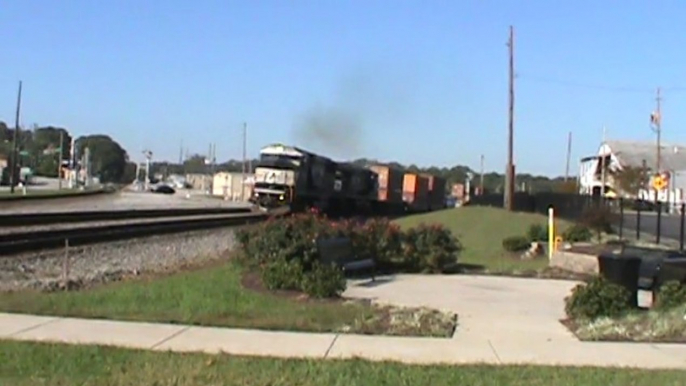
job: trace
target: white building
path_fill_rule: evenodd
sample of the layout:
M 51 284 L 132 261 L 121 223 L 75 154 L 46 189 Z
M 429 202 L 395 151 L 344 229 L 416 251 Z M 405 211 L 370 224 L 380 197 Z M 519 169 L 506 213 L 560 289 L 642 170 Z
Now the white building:
M 602 191 L 603 179 L 603 164 L 606 168 L 605 177 L 605 191 L 607 195 L 615 195 L 620 194 L 612 177 L 612 171 L 620 170 L 625 167 L 632 167 L 645 168 L 651 175 L 657 166 L 657 147 L 655 142 L 619 141 L 610 140 L 602 143 L 596 155 L 580 159 L 579 182 L 580 194 L 600 195 Z M 686 188 L 686 146 L 662 143 L 660 150 L 660 165 L 663 172 L 669 173 L 670 179 L 668 188 L 658 192 L 658 200 L 663 202 L 678 203 L 684 202 L 684 192 Z M 650 187 L 639 192 L 639 198 L 655 201 L 655 191 Z

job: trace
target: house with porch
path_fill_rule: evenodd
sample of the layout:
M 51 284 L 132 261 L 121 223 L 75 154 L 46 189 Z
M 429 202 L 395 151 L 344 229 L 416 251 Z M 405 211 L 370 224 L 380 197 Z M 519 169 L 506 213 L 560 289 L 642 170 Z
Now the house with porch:
M 655 170 L 657 166 L 657 144 L 652 142 L 608 140 L 602 143 L 596 155 L 585 157 L 580 160 L 578 183 L 580 194 L 593 195 L 601 195 L 604 191 L 607 196 L 628 196 L 627 192 L 622 192 L 617 182 L 613 176 L 626 167 L 641 168 L 651 175 L 656 175 Z M 657 192 L 657 200 L 677 204 L 684 202 L 684 194 L 686 187 L 686 146 L 674 144 L 662 143 L 660 149 L 660 170 L 669 177 L 667 187 Z M 638 192 L 638 198 L 655 201 L 656 190 L 651 186 L 647 186 Z

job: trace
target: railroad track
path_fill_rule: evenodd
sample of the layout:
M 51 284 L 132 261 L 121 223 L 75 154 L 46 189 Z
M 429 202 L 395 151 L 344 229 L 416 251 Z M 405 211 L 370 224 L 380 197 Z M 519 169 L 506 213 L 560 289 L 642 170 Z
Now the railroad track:
M 250 207 L 226 208 L 215 208 L 186 208 L 164 209 L 143 209 L 125 210 L 62 212 L 27 213 L 5 214 L 0 215 L 0 227 L 18 227 L 40 225 L 104 221 L 122 220 L 144 218 L 157 218 L 191 216 L 221 214 L 247 214 L 253 211 Z
M 158 235 L 231 226 L 242 226 L 266 220 L 267 218 L 285 215 L 288 211 L 278 211 L 276 212 L 248 213 L 228 214 L 224 216 L 215 216 L 203 218 L 164 220 L 152 222 L 118 224 L 80 228 L 38 231 L 20 232 L 12 233 L 10 237 L 3 237 L 0 241 L 0 255 L 5 256 L 28 252 L 60 248 L 67 246 L 77 246 Z

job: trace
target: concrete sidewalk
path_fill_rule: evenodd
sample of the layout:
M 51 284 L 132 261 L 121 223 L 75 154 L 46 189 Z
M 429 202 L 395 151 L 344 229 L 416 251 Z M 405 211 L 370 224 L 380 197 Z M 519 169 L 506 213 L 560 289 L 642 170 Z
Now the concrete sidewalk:
M 531 338 L 525 332 L 487 335 L 482 331 L 458 331 L 454 338 L 416 338 L 282 332 L 160 324 L 52 317 L 0 313 L 0 340 L 41 341 L 75 344 L 94 344 L 163 351 L 220 353 L 262 356 L 300 358 L 348 358 L 357 357 L 372 360 L 387 360 L 423 364 L 433 363 L 458 364 L 476 363 L 499 364 L 530 364 L 579 366 L 659 368 L 686 369 L 686 345 L 639 344 L 631 343 L 583 343 L 562 335 L 553 334 L 544 340 Z

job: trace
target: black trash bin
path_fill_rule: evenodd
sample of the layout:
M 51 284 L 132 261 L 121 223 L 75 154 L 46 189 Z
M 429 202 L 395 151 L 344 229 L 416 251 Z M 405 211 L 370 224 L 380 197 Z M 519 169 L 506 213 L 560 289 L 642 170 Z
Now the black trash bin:
M 640 257 L 629 255 L 620 255 L 607 253 L 598 256 L 599 267 L 600 275 L 610 282 L 625 287 L 631 294 L 631 305 L 638 308 L 638 289 L 639 273 L 642 261 Z

